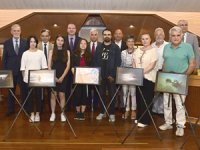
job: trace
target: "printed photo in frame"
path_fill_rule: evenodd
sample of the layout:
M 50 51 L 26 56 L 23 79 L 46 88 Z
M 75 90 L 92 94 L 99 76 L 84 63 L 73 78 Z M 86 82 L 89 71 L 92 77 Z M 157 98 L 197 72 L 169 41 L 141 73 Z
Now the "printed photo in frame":
M 0 70 L 0 88 L 13 88 L 14 86 L 13 82 L 13 78 L 12 71 L 10 70 Z
M 31 87 L 54 87 L 56 86 L 55 77 L 55 70 L 29 70 L 28 82 L 28 86 Z
M 169 73 L 163 72 L 158 72 L 157 75 L 157 77 L 155 85 L 155 91 L 158 92 L 171 93 L 176 94 L 187 95 L 188 93 L 188 76 L 184 74 Z
M 124 67 L 117 67 L 116 83 L 116 84 L 127 85 L 131 85 L 142 86 L 143 84 L 143 69 L 141 68 Z
M 79 84 L 94 85 L 99 85 L 100 83 L 100 73 L 101 71 L 99 67 L 75 67 L 74 80 L 74 84 Z

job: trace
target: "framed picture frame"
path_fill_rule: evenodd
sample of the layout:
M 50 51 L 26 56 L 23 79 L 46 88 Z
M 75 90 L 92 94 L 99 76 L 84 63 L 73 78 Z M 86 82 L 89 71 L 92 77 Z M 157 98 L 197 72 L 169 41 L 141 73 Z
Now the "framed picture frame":
M 12 71 L 10 70 L 0 70 L 0 88 L 14 88 L 13 77 Z
M 155 86 L 155 91 L 159 92 L 170 93 L 176 94 L 187 95 L 188 93 L 188 76 L 185 74 L 170 73 L 162 72 L 158 72 L 157 75 Z
M 55 78 L 56 76 L 55 77 L 55 73 L 56 75 L 55 70 L 29 70 L 28 81 L 28 86 L 31 87 L 55 87 L 56 85 Z
M 74 84 L 79 84 L 94 85 L 99 85 L 100 83 L 100 77 L 101 69 L 98 67 L 75 67 L 74 78 Z
M 143 69 L 141 68 L 124 67 L 123 67 L 117 67 L 116 82 L 116 84 L 125 85 L 131 85 L 142 86 L 143 84 L 143 77 L 144 77 L 143 73 Z

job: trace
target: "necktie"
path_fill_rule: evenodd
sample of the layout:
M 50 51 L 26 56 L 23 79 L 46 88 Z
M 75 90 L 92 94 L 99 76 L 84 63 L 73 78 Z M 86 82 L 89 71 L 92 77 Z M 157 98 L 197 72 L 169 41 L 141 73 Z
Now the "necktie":
M 94 56 L 95 49 L 95 45 L 93 41 L 92 48 L 92 52 L 91 50 L 92 56 Z
M 44 47 L 44 53 L 47 61 L 47 44 L 45 42 Z
M 19 48 L 18 39 L 16 39 L 15 42 L 15 51 L 18 56 Z
M 73 42 L 73 38 L 70 38 L 70 50 L 72 51 L 74 46 Z

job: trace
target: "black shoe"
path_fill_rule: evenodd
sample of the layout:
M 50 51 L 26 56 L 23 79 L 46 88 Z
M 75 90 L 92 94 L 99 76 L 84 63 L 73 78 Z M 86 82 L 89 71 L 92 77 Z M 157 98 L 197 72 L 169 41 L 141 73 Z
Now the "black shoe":
M 80 113 L 79 121 L 80 120 L 85 120 L 85 118 L 84 113 Z
M 80 116 L 80 112 L 76 112 L 74 119 L 77 120 L 79 120 Z
M 6 112 L 5 116 L 8 117 L 14 114 L 14 111 L 8 111 L 10 112 Z

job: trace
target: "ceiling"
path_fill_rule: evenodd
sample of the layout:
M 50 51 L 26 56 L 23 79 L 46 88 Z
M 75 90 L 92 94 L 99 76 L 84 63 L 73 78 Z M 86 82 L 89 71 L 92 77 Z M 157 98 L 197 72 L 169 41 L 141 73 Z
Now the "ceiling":
M 77 25 L 77 30 L 79 30 L 84 23 L 88 15 L 89 14 L 57 13 L 34 13 L 16 22 L 17 23 L 19 23 L 22 27 L 22 35 L 25 39 L 26 38 L 30 35 L 35 35 L 39 38 L 41 29 L 45 28 L 50 29 L 52 34 L 52 39 L 50 40 L 54 40 L 56 35 L 60 34 L 65 35 L 67 34 L 66 27 L 67 29 L 67 24 L 72 22 Z M 112 31 L 119 28 L 123 30 L 125 36 L 128 35 L 132 34 L 137 37 L 136 38 L 139 43 L 139 39 L 138 36 L 142 33 L 146 32 L 150 33 L 153 38 L 154 29 L 158 27 L 162 27 L 165 31 L 166 35 L 166 40 L 168 40 L 168 33 L 169 29 L 173 26 L 173 24 L 161 18 L 156 15 L 146 15 L 136 14 L 132 15 L 124 14 L 101 14 L 102 19 L 105 24 L 107 28 L 112 29 Z M 10 37 L 10 25 L 9 25 L 0 30 L 0 43 L 2 43 L 7 39 Z M 129 28 L 130 25 L 135 25 L 133 29 Z M 54 23 L 58 24 L 58 27 L 53 27 Z
M 0 9 L 57 9 L 78 10 L 125 10 L 144 11 L 164 11 L 185 12 L 200 12 L 200 1 L 198 0 L 1 0 L 0 7 Z

